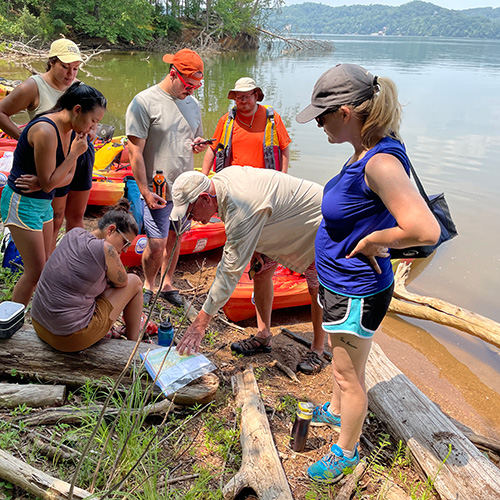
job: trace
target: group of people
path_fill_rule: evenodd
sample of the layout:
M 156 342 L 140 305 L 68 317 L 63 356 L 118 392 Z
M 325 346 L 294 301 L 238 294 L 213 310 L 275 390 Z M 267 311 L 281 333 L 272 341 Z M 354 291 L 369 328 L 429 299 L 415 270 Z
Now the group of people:
M 118 257 L 138 232 L 131 215 L 117 209 L 108 213 L 91 234 L 78 227 L 67 234 L 45 264 L 51 246 L 41 236 L 51 217 L 50 203 L 55 188 L 69 185 L 78 159 L 86 150 L 88 134 L 104 113 L 105 99 L 93 88 L 77 83 L 70 86 L 53 110 L 29 123 L 21 135 L 9 184 L 2 196 L 2 219 L 10 227 L 23 259 L 31 252 L 27 269 L 16 287 L 14 299 L 27 304 L 43 269 L 33 302 L 33 324 L 39 336 L 57 348 L 79 350 L 102 337 L 123 308 L 128 338 L 138 338 L 140 311 L 152 298 L 159 268 L 167 276 L 159 295 L 177 306 L 183 302 L 172 284 L 179 246 L 173 251 L 177 231 L 192 220 L 206 223 L 217 212 L 225 224 L 227 239 L 213 284 L 195 321 L 190 325 L 177 347 L 180 353 L 197 352 L 211 318 L 229 298 L 249 261 L 255 269 L 254 286 L 258 333 L 231 346 L 235 352 L 245 355 L 272 351 L 270 324 L 273 292 L 272 277 L 278 263 L 305 274 L 312 300 L 313 345 L 298 368 L 307 373 L 317 373 L 322 367 L 321 357 L 325 336 L 329 334 L 333 352 L 331 400 L 315 407 L 311 423 L 340 428 L 338 441 L 323 458 L 308 468 L 308 474 L 315 481 L 334 482 L 359 462 L 358 442 L 367 408 L 365 368 L 373 336 L 385 316 L 392 295 L 393 277 L 389 249 L 434 244 L 439 236 L 439 225 L 409 178 L 409 160 L 400 134 L 401 110 L 394 82 L 353 64 L 340 64 L 323 73 L 314 86 L 310 104 L 295 117 L 300 124 L 315 120 L 331 144 L 350 143 L 354 153 L 325 187 L 287 174 L 290 139 L 281 119 L 272 107 L 259 104 L 265 95 L 251 78 L 241 78 L 227 94 L 236 104 L 219 120 L 212 145 L 204 139 L 200 108 L 192 93 L 200 87 L 204 74 L 203 60 L 193 51 L 185 49 L 162 58 L 170 66 L 164 80 L 134 97 L 126 112 L 126 126 L 133 172 L 144 200 L 147 246 L 143 256 L 145 294 L 139 279 L 127 274 Z M 166 200 L 153 192 L 152 181 L 156 171 L 162 171 L 168 183 Z M 193 154 L 205 152 L 202 172 L 193 171 Z M 93 96 L 83 104 L 82 86 Z M 78 292 L 86 299 L 77 303 Z M 38 187 L 29 175 L 38 177 Z M 25 103 L 34 109 L 35 101 Z M 208 178 L 211 169 L 218 173 Z

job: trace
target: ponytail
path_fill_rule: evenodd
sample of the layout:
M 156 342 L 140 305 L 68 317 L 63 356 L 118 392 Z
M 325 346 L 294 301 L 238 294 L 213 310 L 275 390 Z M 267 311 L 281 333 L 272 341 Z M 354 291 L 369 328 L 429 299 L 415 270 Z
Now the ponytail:
M 98 106 L 106 109 L 107 101 L 101 92 L 94 88 L 79 81 L 72 84 L 59 98 L 53 108 L 46 113 L 45 114 L 58 112 L 64 110 L 72 110 L 76 105 L 80 105 L 83 113 L 91 111 Z
M 396 86 L 392 80 L 386 77 L 378 77 L 376 91 L 373 97 L 354 108 L 354 113 L 363 123 L 361 134 L 362 145 L 369 149 L 376 145 L 382 138 L 389 136 L 401 142 L 400 131 L 400 127 L 402 116 L 402 107 L 398 100 L 398 94 Z
M 125 233 L 130 231 L 136 235 L 138 234 L 138 226 L 133 216 L 130 212 L 130 202 L 125 198 L 121 198 L 116 204 L 108 210 L 98 223 L 98 227 L 101 231 L 113 223 L 116 226 L 118 230 Z

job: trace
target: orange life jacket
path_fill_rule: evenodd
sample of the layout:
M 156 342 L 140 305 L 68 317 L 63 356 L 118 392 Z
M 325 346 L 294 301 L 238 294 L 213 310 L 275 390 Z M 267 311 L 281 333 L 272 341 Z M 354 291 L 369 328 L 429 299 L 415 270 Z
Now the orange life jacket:
M 277 134 L 274 117 L 274 109 L 269 105 L 263 105 L 266 109 L 266 125 L 264 133 L 263 142 L 264 165 L 266 169 L 282 170 L 282 157 Z M 232 135 L 234 123 L 236 115 L 236 105 L 229 112 L 224 125 L 224 131 L 221 142 L 218 144 L 214 159 L 215 171 L 218 172 L 231 164 Z

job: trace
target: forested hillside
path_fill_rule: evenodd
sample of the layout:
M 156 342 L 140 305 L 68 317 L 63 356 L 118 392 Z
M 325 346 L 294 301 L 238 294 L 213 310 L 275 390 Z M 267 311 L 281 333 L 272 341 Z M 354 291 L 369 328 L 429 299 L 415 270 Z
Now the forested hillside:
M 246 35 L 255 36 L 256 28 L 262 25 L 269 14 L 283 3 L 283 0 L 91 0 L 0 0 L 0 40 L 17 40 L 28 41 L 34 38 L 40 42 L 47 42 L 62 35 L 82 40 L 93 38 L 112 43 L 126 43 L 136 46 L 143 46 L 150 42 L 163 39 L 174 40 L 183 27 L 193 27 L 200 35 L 198 40 L 192 40 L 193 45 L 203 45 L 208 39 L 217 40 L 227 36 Z
M 269 21 L 274 30 L 296 33 L 349 34 L 375 34 L 417 36 L 429 36 L 479 38 L 500 38 L 500 9 L 482 8 L 461 11 L 446 9 L 427 2 L 413 1 L 398 7 L 379 5 L 359 5 L 335 7 L 314 3 L 307 3 L 288 6 L 273 14 Z

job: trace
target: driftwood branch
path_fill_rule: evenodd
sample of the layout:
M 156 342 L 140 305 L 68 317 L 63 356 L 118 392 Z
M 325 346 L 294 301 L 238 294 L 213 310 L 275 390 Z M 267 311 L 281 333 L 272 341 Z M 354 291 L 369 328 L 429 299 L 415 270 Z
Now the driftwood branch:
M 282 364 L 282 363 L 275 359 L 267 366 L 271 367 L 275 366 L 285 374 L 293 381 L 296 383 L 300 383 L 300 381 L 294 372 L 287 366 Z
M 49 51 L 49 47 L 40 48 L 34 45 L 39 41 L 37 37 L 34 37 L 26 42 L 11 40 L 0 39 L 0 41 L 6 42 L 3 45 L 3 50 L 0 54 L 0 58 L 6 59 L 10 62 L 26 69 L 33 74 L 39 74 L 39 72 L 30 64 L 25 60 L 42 59 L 48 59 Z M 82 66 L 89 63 L 90 60 L 102 53 L 109 52 L 111 49 L 102 49 L 99 47 L 90 51 L 81 51 L 83 61 Z
M 366 379 L 370 409 L 385 422 L 391 435 L 397 440 L 401 440 L 406 443 L 410 451 L 429 478 L 434 479 L 434 486 L 441 498 L 459 500 L 489 500 L 500 497 L 500 470 L 481 453 L 435 404 L 426 397 L 385 355 L 379 346 L 374 343 L 367 362 Z
M 450 326 L 474 335 L 491 344 L 500 347 L 500 324 L 490 319 L 449 303 L 440 299 L 418 295 L 407 291 L 405 285 L 410 269 L 411 264 L 407 264 L 403 262 L 398 267 L 395 276 L 395 284 L 394 297 L 390 304 L 389 311 L 421 319 L 430 320 L 443 325 Z
M 312 342 L 305 338 L 292 331 L 287 329 L 287 328 L 282 327 L 281 332 L 299 343 L 306 346 L 310 348 L 312 344 Z M 329 351 L 325 350 L 324 349 L 323 356 L 326 360 L 327 360 L 331 362 L 332 360 L 332 355 Z
M 16 485 L 39 498 L 50 500 L 67 500 L 70 486 L 69 484 L 51 476 L 37 469 L 8 453 L 0 449 L 0 477 Z M 77 500 L 87 498 L 92 495 L 88 492 L 79 488 L 74 488 L 73 494 L 73 498 Z M 94 495 L 92 499 L 98 499 Z
M 356 467 L 352 474 L 348 474 L 344 483 L 337 494 L 334 500 L 350 500 L 351 497 L 356 487 L 358 481 L 364 473 L 366 466 L 365 462 L 361 461 Z
M 24 327 L 10 339 L 0 339 L 0 374 L 7 375 L 14 369 L 26 378 L 59 383 L 74 387 L 83 385 L 88 381 L 104 387 L 110 387 L 109 380 L 115 380 L 120 374 L 135 346 L 135 342 L 126 340 L 112 340 L 104 339 L 86 350 L 76 353 L 65 353 L 57 351 L 40 339 L 31 327 Z M 182 405 L 203 404 L 214 399 L 219 383 L 218 377 L 212 372 L 201 377 L 175 393 L 175 403 Z M 140 365 L 139 353 L 145 353 L 151 349 L 151 344 L 141 343 L 138 347 L 135 361 Z M 127 387 L 134 382 L 131 370 L 121 381 L 122 386 Z M 152 380 L 148 377 L 143 377 L 143 385 L 145 389 L 151 386 Z M 159 390 L 155 389 L 155 394 L 159 394 Z
M 242 464 L 240 469 L 224 488 L 223 492 L 225 500 L 234 499 L 245 488 L 251 488 L 257 495 L 260 500 L 293 500 L 289 485 L 274 444 L 266 413 L 254 375 L 251 365 L 244 372 L 236 374 L 233 387 L 237 390 L 236 403 L 241 409 L 241 426 Z
M 53 425 L 61 423 L 70 424 L 79 424 L 88 419 L 88 415 L 98 415 L 102 410 L 102 406 L 94 406 L 79 408 L 75 407 L 47 408 L 31 415 L 19 417 L 23 421 L 24 425 L 30 426 L 47 425 Z M 137 409 L 130 412 L 131 416 L 139 415 L 143 416 L 158 415 L 163 415 L 168 411 L 172 404 L 170 400 L 164 399 L 156 403 L 145 406 L 143 409 Z M 107 408 L 104 413 L 104 417 L 115 417 L 119 412 L 120 408 Z
M 64 403 L 66 395 L 66 387 L 63 385 L 46 385 L 24 384 L 16 384 L 0 383 L 0 406 L 11 408 L 17 407 L 18 405 L 25 404 L 30 407 L 60 406 Z
M 302 50 L 316 50 L 320 49 L 324 51 L 332 51 L 334 47 L 332 42 L 324 40 L 303 39 L 280 35 L 258 27 L 255 29 L 270 39 L 275 39 L 285 43 L 285 47 L 289 50 L 284 50 L 284 52 L 288 52 Z

